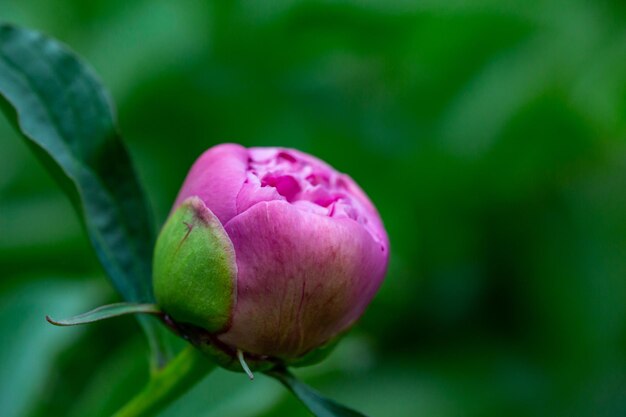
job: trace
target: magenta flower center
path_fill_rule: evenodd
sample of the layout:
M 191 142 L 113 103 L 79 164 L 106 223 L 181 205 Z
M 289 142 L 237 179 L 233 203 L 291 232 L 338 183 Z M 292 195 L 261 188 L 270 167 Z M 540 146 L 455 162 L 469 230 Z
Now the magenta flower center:
M 256 203 L 263 201 L 283 200 L 304 211 L 337 219 L 351 219 L 362 225 L 376 241 L 383 242 L 372 222 L 371 219 L 374 215 L 364 202 L 359 190 L 352 186 L 353 182 L 343 174 L 339 173 L 324 163 L 313 158 L 304 158 L 287 150 L 265 149 L 250 149 L 245 182 L 237 198 L 237 213 L 244 212 Z

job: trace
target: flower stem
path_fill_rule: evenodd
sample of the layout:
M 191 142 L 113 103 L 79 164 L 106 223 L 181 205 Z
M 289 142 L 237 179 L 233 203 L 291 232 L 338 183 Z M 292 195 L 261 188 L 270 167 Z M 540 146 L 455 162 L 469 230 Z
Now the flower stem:
M 154 373 L 143 390 L 114 415 L 114 417 L 148 417 L 156 414 L 182 395 L 217 366 L 192 346 L 188 346 L 164 368 Z

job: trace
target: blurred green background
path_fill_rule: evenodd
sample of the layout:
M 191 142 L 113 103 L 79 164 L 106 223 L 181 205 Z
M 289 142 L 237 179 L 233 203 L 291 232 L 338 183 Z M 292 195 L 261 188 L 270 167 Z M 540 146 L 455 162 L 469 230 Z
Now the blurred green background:
M 296 147 L 319 156 L 355 178 L 378 206 L 391 236 L 392 256 L 388 278 L 367 313 L 327 362 L 297 372 L 319 390 L 374 417 L 539 416 L 625 416 L 626 410 L 626 6 L 623 1 L 393 0 L 293 1 L 105 0 L 0 0 L 0 19 L 38 29 L 67 43 L 95 67 L 116 100 L 121 128 L 161 225 L 191 162 L 205 149 L 219 142 Z M 53 328 L 44 322 L 45 313 L 63 318 L 118 299 L 102 273 L 68 201 L 2 116 L 0 119 L 0 414 L 4 416 L 107 416 L 137 392 L 147 377 L 147 346 L 134 319 L 122 318 L 82 328 Z M 252 383 L 240 374 L 216 371 L 169 409 L 162 416 L 307 416 L 306 411 L 275 382 L 261 376 Z

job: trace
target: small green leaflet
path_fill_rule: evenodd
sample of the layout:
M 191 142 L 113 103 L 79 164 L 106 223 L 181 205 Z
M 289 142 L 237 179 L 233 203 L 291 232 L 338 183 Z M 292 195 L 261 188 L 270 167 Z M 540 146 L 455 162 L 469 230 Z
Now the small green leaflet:
M 97 255 L 112 283 L 127 302 L 154 302 L 151 280 L 151 264 L 154 236 L 151 212 L 132 165 L 130 157 L 118 133 L 111 100 L 92 70 L 62 44 L 39 33 L 9 24 L 0 24 L 0 105 L 19 132 L 66 192 L 78 212 Z M 142 317 L 140 321 L 149 338 L 150 345 L 155 349 L 153 363 L 158 366 L 172 354 L 164 335 L 165 330 L 157 321 Z
M 115 303 L 117 304 L 104 305 L 90 311 L 67 319 L 55 320 L 48 316 L 46 316 L 46 320 L 53 325 L 62 326 L 72 326 L 90 323 L 124 315 L 133 314 L 161 314 L 161 312 L 157 305 L 151 304 L 125 303 Z
M 326 398 L 316 391 L 298 379 L 285 368 L 277 368 L 273 370 L 265 373 L 276 379 L 280 382 L 294 394 L 309 410 L 315 417 L 366 417 L 364 414 L 348 408 L 332 400 Z

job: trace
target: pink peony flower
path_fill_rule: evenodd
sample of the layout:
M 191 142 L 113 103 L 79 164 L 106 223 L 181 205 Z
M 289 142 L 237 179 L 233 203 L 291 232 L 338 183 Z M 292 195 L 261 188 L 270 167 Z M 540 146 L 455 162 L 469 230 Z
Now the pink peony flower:
M 174 319 L 207 329 L 215 342 L 234 351 L 239 350 L 251 355 L 287 360 L 299 357 L 330 341 L 350 327 L 362 314 L 376 293 L 385 275 L 389 253 L 388 237 L 376 209 L 361 189 L 349 176 L 340 173 L 319 159 L 296 150 L 280 148 L 246 148 L 233 144 L 224 144 L 208 149 L 193 165 L 176 200 L 170 219 L 163 230 L 175 230 L 173 237 L 160 237 L 155 258 L 155 292 L 159 303 Z M 193 233 L 203 232 L 215 237 L 197 241 L 210 243 L 187 243 Z M 188 214 L 177 218 L 176 213 L 182 206 Z M 183 294 L 170 294 L 181 289 Z

